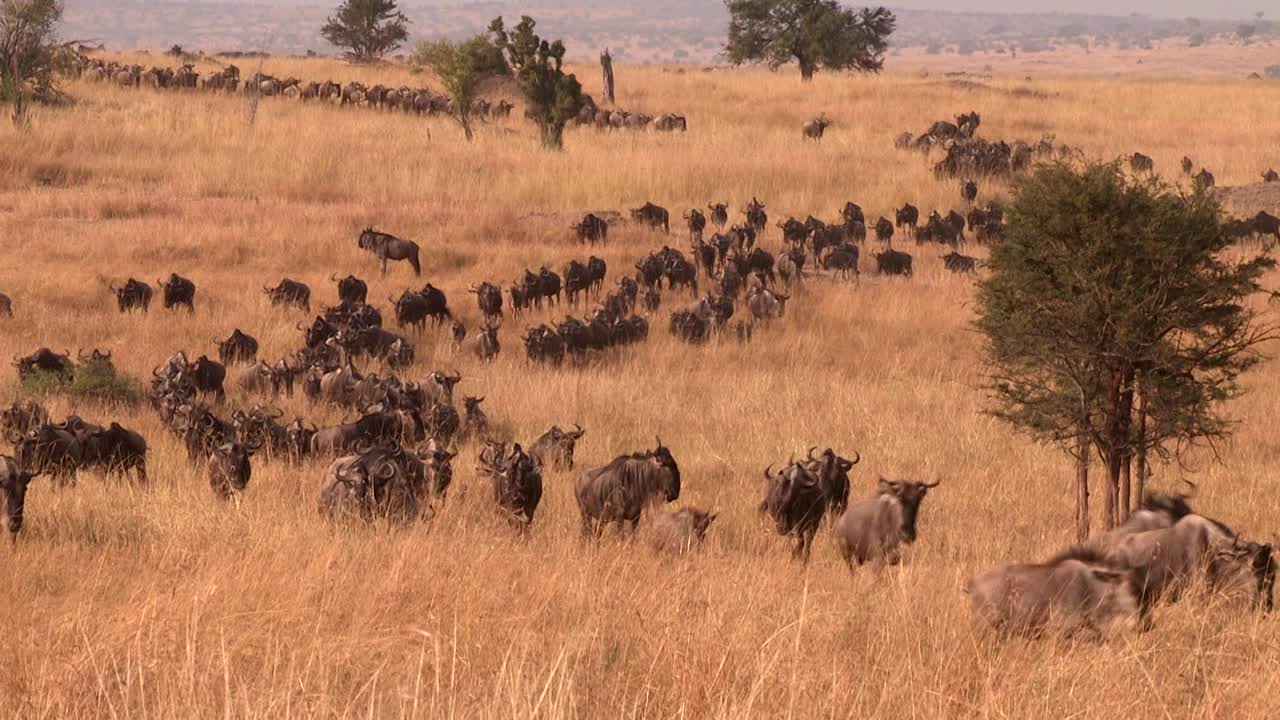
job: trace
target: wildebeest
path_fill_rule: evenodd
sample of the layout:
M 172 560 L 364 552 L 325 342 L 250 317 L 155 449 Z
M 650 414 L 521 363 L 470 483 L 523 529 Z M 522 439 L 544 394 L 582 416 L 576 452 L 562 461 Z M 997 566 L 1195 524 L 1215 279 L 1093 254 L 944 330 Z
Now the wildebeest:
M 190 363 L 186 369 L 186 375 L 192 382 L 197 391 L 204 394 L 214 394 L 220 401 L 225 396 L 224 383 L 226 375 L 226 369 L 224 365 L 210 359 L 202 354 L 196 361 Z
M 1070 636 L 1078 632 L 1087 632 L 1096 637 L 1103 636 L 1116 625 L 1133 625 L 1138 609 L 1137 596 L 1129 573 L 1112 569 L 1100 557 L 1080 554 L 1055 557 L 1045 564 L 1025 564 L 1000 567 L 972 577 L 966 583 L 965 592 L 969 596 L 974 616 L 1004 634 L 1037 636 L 1050 631 Z
M 908 236 L 914 235 L 918 224 L 919 216 L 919 209 L 909 203 L 895 211 L 895 223 L 897 228 L 905 230 Z
M 194 299 L 196 291 L 196 286 L 192 281 L 175 273 L 171 273 L 170 277 L 166 280 L 156 282 L 162 291 L 162 300 L 164 309 L 171 309 L 179 305 L 186 306 L 189 312 L 194 313 Z
M 1194 165 L 1192 160 L 1187 156 L 1183 156 L 1181 163 L 1182 172 L 1186 175 L 1191 175 Z
M 367 522 L 377 518 L 385 518 L 400 522 L 410 522 L 418 516 L 420 498 L 424 497 L 425 489 L 424 471 L 421 460 L 397 446 L 374 446 L 337 459 L 327 468 L 322 484 L 318 506 L 321 515 L 331 520 L 359 519 Z
M 1208 169 L 1201 169 L 1201 171 L 1195 175 L 1193 179 L 1196 185 L 1203 188 L 1213 188 L 1216 182 L 1213 174 Z
M 778 533 L 785 537 L 794 537 L 793 558 L 798 558 L 807 563 L 811 550 L 812 541 L 830 502 L 820 486 L 818 476 L 802 463 L 792 462 L 774 472 L 772 465 L 765 469 L 766 493 L 759 507 L 760 512 L 766 514 L 773 520 Z
M 669 213 L 666 209 L 647 201 L 642 207 L 630 210 L 631 220 L 654 229 L 661 229 L 664 233 L 669 233 Z
M 0 293 L 0 316 L 11 318 L 13 317 L 13 306 L 11 298 L 7 295 L 1 292 Z
M 679 555 L 688 553 L 698 548 L 703 542 L 708 528 L 718 515 L 694 508 L 685 508 L 674 512 L 661 512 L 654 515 L 651 531 L 650 543 L 655 550 Z
M 82 442 L 82 464 L 99 466 L 108 474 L 124 474 L 130 471 L 135 471 L 138 482 L 145 482 L 147 478 L 146 463 L 147 443 L 141 434 L 123 427 L 113 420 L 108 427 L 91 430 Z
M 81 445 L 72 432 L 54 425 L 46 424 L 28 432 L 15 446 L 14 458 L 21 467 L 28 471 L 49 476 L 61 482 L 70 482 L 75 476 L 76 472 L 81 465 L 83 456 Z
M 502 316 L 502 306 L 503 302 L 501 290 L 496 286 L 486 281 L 481 283 L 479 287 L 472 285 L 467 291 L 476 294 L 479 308 L 486 319 L 498 318 Z
M 1130 158 L 1130 164 L 1131 170 L 1135 173 L 1152 173 L 1154 165 L 1152 159 L 1144 154 L 1135 152 Z
M 1264 182 L 1267 183 L 1276 182 L 1280 181 L 1280 173 L 1278 173 L 1273 169 L 1268 169 L 1262 176 Z
M 491 476 L 495 501 L 498 507 L 523 531 L 530 526 L 543 494 L 543 482 L 540 463 L 530 455 L 525 453 L 519 444 L 515 443 L 508 452 L 502 444 L 492 444 L 487 449 L 487 453 L 482 452 L 482 472 Z
M 859 248 L 854 244 L 829 252 L 822 260 L 822 267 L 848 279 L 850 274 L 859 275 Z
M 69 380 L 74 370 L 74 364 L 70 357 L 69 351 L 62 354 L 57 354 L 47 348 L 41 348 L 26 357 L 15 357 L 13 363 L 17 371 L 20 380 L 25 380 L 39 373 L 47 373 L 59 376 L 64 379 Z
M 820 140 L 823 136 L 825 129 L 831 125 L 831 121 L 824 115 L 823 115 L 805 122 L 802 127 L 803 138 L 809 140 Z
M 756 234 L 763 234 L 767 226 L 768 218 L 765 204 L 761 202 L 753 196 L 751 202 L 745 207 L 743 211 L 747 221 L 748 227 L 753 230 Z
M 379 232 L 370 227 L 365 229 L 358 238 L 358 247 L 369 251 L 382 261 L 382 274 L 386 274 L 388 260 L 407 261 L 412 267 L 416 276 L 421 276 L 421 267 L 419 259 L 419 246 L 413 241 L 401 239 L 390 234 Z
M 464 400 L 464 411 L 462 433 L 465 437 L 484 438 L 488 436 L 489 424 L 487 416 L 480 406 L 485 398 L 466 396 Z
M 537 438 L 529 448 L 528 453 L 544 468 L 548 468 L 554 471 L 561 471 L 572 470 L 574 466 L 574 454 L 577 441 L 581 439 L 585 432 L 580 425 L 575 425 L 575 430 L 567 432 L 561 430 L 558 426 L 554 426 Z
M 47 423 L 49 419 L 48 411 L 37 401 L 29 399 L 21 402 L 14 401 L 10 406 L 0 411 L 0 435 L 11 444 L 16 444 L 31 431 Z
M 874 227 L 877 240 L 883 244 L 887 244 L 891 242 L 894 232 L 894 225 L 882 215 L 878 220 Z
M 495 322 L 486 320 L 481 326 L 479 332 L 476 337 L 475 354 L 482 362 L 489 362 L 499 353 L 500 347 L 498 331 L 502 321 Z
M 272 304 L 278 306 L 295 306 L 306 311 L 310 311 L 310 288 L 304 283 L 287 278 L 283 278 L 276 287 L 272 288 L 263 287 L 263 291 L 269 298 Z
M 669 449 L 658 439 L 656 448 L 651 451 L 620 456 L 607 465 L 590 469 L 584 472 L 575 483 L 575 494 L 581 515 L 583 535 L 599 537 L 605 525 L 615 522 L 621 529 L 628 521 L 633 532 L 645 508 L 649 505 L 675 501 L 679 497 L 681 480 L 679 468 Z
M 746 301 L 754 320 L 759 321 L 782 317 L 785 312 L 785 307 L 789 296 L 779 294 L 767 289 L 758 289 L 748 294 Z
M 1260 235 L 1273 235 L 1280 241 L 1280 219 L 1265 211 L 1259 211 L 1251 221 L 1253 231 Z
M 975 202 L 978 192 L 978 186 L 976 181 L 968 180 L 961 186 L 961 195 L 963 200 L 967 203 L 971 205 Z
M 220 360 L 224 365 L 253 362 L 256 358 L 259 346 L 257 339 L 236 328 L 226 340 L 218 343 Z
M 335 274 L 331 274 L 331 280 L 337 283 L 339 301 L 354 304 L 364 304 L 367 300 L 368 287 L 366 282 L 350 274 L 340 279 Z
M 3 521 L 4 529 L 8 532 L 11 545 L 15 543 L 24 521 L 25 499 L 29 482 L 40 473 L 19 465 L 13 458 L 0 456 L 0 517 Z
M 608 230 L 608 225 L 605 220 L 591 213 L 587 213 L 578 223 L 572 226 L 576 233 L 578 241 L 593 244 L 597 242 L 607 242 Z
M 814 447 L 808 451 L 805 467 L 816 476 L 821 490 L 827 501 L 830 512 L 839 515 L 847 509 L 850 486 L 849 471 L 860 462 L 860 453 L 856 453 L 852 460 L 839 456 L 832 448 L 827 448 L 815 458 L 813 452 L 818 448 Z
M 955 273 L 971 273 L 976 272 L 977 264 L 976 258 L 970 256 L 962 255 L 954 251 L 942 257 L 945 269 Z
M 889 481 L 881 477 L 875 496 L 850 506 L 836 523 L 835 532 L 841 555 L 852 567 L 854 563 L 879 562 L 892 565 L 900 562 L 900 545 L 914 543 L 917 536 L 917 519 L 921 503 L 930 490 L 940 483 L 925 483 L 906 481 Z
M 878 272 L 883 275 L 902 275 L 908 277 L 912 277 L 912 256 L 907 253 L 890 249 L 879 253 L 875 253 Z
M 685 132 L 687 129 L 687 121 L 685 117 L 681 115 L 667 114 L 661 114 L 654 121 L 654 130 L 664 132 Z
M 131 277 L 127 281 L 124 286 L 119 288 L 109 285 L 109 289 L 116 294 L 119 311 L 123 313 L 139 309 L 145 312 L 149 309 L 149 305 L 153 296 L 153 289 L 148 285 Z
M 696 242 L 701 241 L 706 224 L 706 218 L 701 211 L 695 208 L 690 210 L 683 214 L 683 218 L 687 221 L 691 241 Z
M 708 205 L 710 223 L 715 224 L 719 230 L 723 230 L 728 221 L 728 203 L 712 203 Z

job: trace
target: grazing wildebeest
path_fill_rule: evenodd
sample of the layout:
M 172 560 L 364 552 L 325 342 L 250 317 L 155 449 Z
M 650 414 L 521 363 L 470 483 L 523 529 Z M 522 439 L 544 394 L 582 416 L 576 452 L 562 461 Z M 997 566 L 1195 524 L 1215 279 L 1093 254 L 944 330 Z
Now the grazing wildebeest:
M 472 285 L 467 291 L 476 294 L 479 308 L 486 319 L 498 318 L 502 316 L 502 306 L 503 302 L 501 290 L 496 286 L 486 281 L 481 283 L 479 287 Z
M 368 286 L 366 282 L 350 274 L 340 280 L 335 274 L 331 274 L 331 281 L 337 282 L 337 289 L 340 302 L 355 304 L 364 304 L 367 299 Z
M 576 231 L 578 242 L 587 242 L 591 244 L 598 242 L 607 242 L 608 225 L 605 220 L 591 213 L 587 213 L 580 222 L 571 227 Z
M 11 298 L 7 295 L 3 293 L 0 293 L 0 316 L 11 318 L 13 317 L 13 306 Z
M 891 242 L 894 231 L 894 225 L 885 217 L 881 216 L 874 227 L 877 240 L 883 244 L 887 244 Z
M 1152 173 L 1154 165 L 1152 159 L 1144 154 L 1135 152 L 1130 158 L 1130 166 L 1133 172 L 1138 173 Z
M 575 430 L 570 432 L 563 431 L 558 426 L 554 426 L 537 438 L 527 452 L 544 468 L 548 468 L 554 471 L 564 471 L 573 469 L 576 443 L 585 433 L 581 426 L 575 424 Z
M 74 369 L 74 364 L 70 357 L 69 351 L 62 354 L 57 354 L 47 348 L 41 348 L 26 357 L 15 357 L 13 363 L 17 371 L 20 380 L 24 380 L 38 373 L 47 373 L 60 376 L 64 379 L 70 379 Z
M 23 526 L 26 494 L 29 482 L 40 473 L 22 467 L 13 458 L 0 456 L 0 516 L 3 520 L 4 528 L 8 532 L 11 545 L 16 543 L 17 536 Z
M 669 213 L 666 209 L 647 201 L 642 207 L 630 210 L 631 220 L 654 229 L 660 229 L 669 234 Z
M 879 562 L 892 565 L 900 562 L 900 545 L 914 543 L 917 536 L 917 519 L 920 505 L 930 489 L 940 484 L 903 481 L 891 481 L 881 478 L 875 496 L 850 506 L 835 524 L 835 533 L 842 556 L 852 567 L 854 563 Z
M 858 275 L 859 251 L 858 246 L 850 245 L 835 250 L 826 255 L 822 260 L 822 267 L 848 279 L 851 275 Z
M 589 536 L 599 537 L 605 525 L 615 522 L 621 529 L 628 521 L 633 532 L 645 508 L 649 505 L 675 501 L 679 497 L 681 480 L 678 465 L 669 450 L 658 439 L 656 448 L 651 451 L 620 456 L 607 465 L 586 470 L 575 483 L 575 496 L 580 509 L 583 534 Z
M 722 232 L 728 221 L 728 203 L 712 203 L 708 205 L 710 221 L 717 226 L 717 227 Z
M 48 411 L 37 401 L 29 399 L 20 403 L 16 401 L 7 408 L 0 410 L 0 433 L 10 444 L 16 444 L 31 431 L 37 429 L 48 422 L 49 418 Z
M 488 455 L 482 453 L 482 472 L 490 475 L 493 483 L 494 499 L 499 509 L 516 524 L 521 531 L 528 531 L 543 494 L 543 482 L 540 462 L 524 452 L 520 445 L 516 442 L 507 453 L 501 444 L 496 444 L 488 449 Z
M 811 119 L 803 124 L 802 129 L 803 138 L 807 140 L 820 140 L 823 136 L 825 129 L 831 125 L 831 121 L 824 115 L 820 115 L 819 117 Z
M 382 274 L 386 274 L 388 260 L 407 261 L 413 268 L 416 276 L 421 276 L 421 268 L 419 258 L 419 247 L 415 242 L 401 239 L 392 235 L 376 231 L 371 227 L 364 230 L 358 238 L 358 247 L 369 251 L 382 261 Z
M 828 499 L 821 488 L 818 477 L 802 463 L 791 462 L 774 473 L 772 465 L 765 469 L 766 494 L 759 507 L 759 511 L 768 515 L 774 522 L 778 533 L 785 537 L 790 536 L 796 538 L 792 556 L 808 563 L 813 538 L 829 505 Z
M 905 229 L 908 236 L 914 235 L 918 224 L 919 216 L 919 209 L 909 203 L 895 212 L 896 226 L 900 229 Z
M 1083 631 L 1100 638 L 1117 625 L 1133 627 L 1138 611 L 1138 601 L 1131 574 L 1111 568 L 1098 555 L 1078 554 L 1055 557 L 1045 564 L 1025 564 L 1000 567 L 970 578 L 965 586 L 975 617 L 1005 635 L 1038 636 L 1050 631 L 1067 636 Z
M 189 312 L 194 313 L 194 299 L 196 291 L 196 287 L 192 281 L 175 273 L 171 273 L 170 277 L 166 280 L 156 282 L 162 290 L 162 300 L 164 309 L 171 309 L 179 305 L 186 306 Z
M 902 275 L 908 277 L 912 277 L 912 256 L 907 253 L 890 249 L 875 255 L 878 273 L 885 275 Z
M 691 241 L 696 242 L 700 242 L 707 222 L 705 217 L 702 212 L 695 208 L 690 210 L 683 214 L 683 218 L 686 219 Z
M 295 306 L 309 312 L 310 306 L 310 288 L 304 283 L 287 278 L 283 278 L 275 288 L 264 287 L 263 291 L 269 298 L 272 304 L 276 306 Z
M 707 530 L 718 515 L 694 508 L 686 508 L 673 512 L 661 512 L 654 515 L 649 544 L 657 551 L 680 555 L 689 553 L 701 546 Z
M 124 286 L 119 288 L 109 285 L 109 289 L 116 294 L 119 311 L 123 313 L 132 311 L 139 308 L 144 312 L 148 311 L 153 294 L 152 288 L 148 285 L 131 277 Z
M 945 269 L 955 273 L 971 273 L 976 272 L 977 264 L 976 258 L 970 256 L 962 255 L 954 251 L 942 257 Z
M 257 339 L 236 328 L 226 340 L 218 343 L 220 360 L 224 365 L 253 362 L 256 358 L 259 346 Z

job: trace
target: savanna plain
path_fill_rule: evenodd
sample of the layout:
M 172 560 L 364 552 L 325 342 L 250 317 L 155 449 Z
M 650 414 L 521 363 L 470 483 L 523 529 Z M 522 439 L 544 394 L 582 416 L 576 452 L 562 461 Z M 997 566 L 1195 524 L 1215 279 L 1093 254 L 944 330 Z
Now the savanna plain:
M 404 528 L 333 528 L 315 507 L 325 462 L 257 463 L 241 504 L 216 502 L 204 476 L 151 411 L 50 403 L 51 414 L 120 421 L 148 437 L 151 483 L 141 486 L 85 473 L 72 488 L 33 481 L 20 542 L 0 550 L 0 715 L 27 718 L 100 717 L 759 717 L 1264 718 L 1280 713 L 1280 620 L 1213 597 L 1160 608 L 1154 630 L 1095 642 L 1000 640 L 970 619 L 964 579 L 996 564 L 1042 560 L 1073 538 L 1072 463 L 1056 449 L 1035 445 L 984 414 L 982 340 L 973 329 L 973 279 L 945 272 L 938 249 L 898 241 L 917 258 L 914 278 L 880 279 L 865 256 L 858 283 L 815 273 L 791 298 L 785 318 L 758 328 L 752 341 L 688 346 L 670 337 L 661 311 L 647 342 L 560 369 L 530 365 L 518 336 L 526 326 L 562 317 L 567 307 L 504 322 L 498 359 L 484 366 L 440 330 L 420 334 L 411 379 L 444 368 L 463 374 L 457 395 L 481 396 L 498 433 L 527 443 L 551 425 L 583 425 L 579 468 L 664 441 L 684 475 L 679 502 L 719 512 L 701 551 L 677 560 L 608 533 L 599 544 L 581 541 L 571 473 L 546 473 L 546 494 L 528 538 L 518 539 L 493 509 L 491 491 L 474 472 L 475 443 L 461 444 L 450 496 L 433 519 Z M 674 212 L 726 200 L 736 214 L 755 195 L 774 219 L 812 214 L 833 221 L 846 200 L 861 203 L 871 221 L 909 200 L 924 210 L 962 208 L 957 181 L 936 181 L 923 155 L 893 149 L 894 136 L 973 109 L 982 114 L 981 137 L 1036 140 L 1047 133 L 1100 159 L 1142 150 L 1174 181 L 1183 154 L 1213 171 L 1220 186 L 1247 185 L 1280 161 L 1280 84 L 1001 76 L 979 85 L 890 72 L 878 77 L 821 76 L 806 85 L 793 73 L 618 67 L 620 107 L 688 115 L 687 134 L 569 129 L 563 152 L 545 152 L 518 107 L 509 121 L 481 125 L 471 145 L 452 122 L 264 97 L 255 108 L 245 99 L 70 82 L 71 108 L 36 108 L 29 130 L 0 129 L 0 289 L 14 297 L 15 319 L 0 321 L 0 357 L 51 349 L 111 349 L 117 367 L 143 379 L 176 350 L 210 355 L 235 326 L 259 337 L 262 358 L 280 358 L 298 347 L 304 312 L 272 308 L 261 289 L 287 275 L 311 284 L 315 304 L 337 302 L 330 274 L 358 274 L 389 318 L 388 297 L 432 281 L 470 329 L 480 324 L 469 285 L 598 253 L 611 267 L 606 286 L 663 243 L 686 249 L 682 228 L 669 237 L 622 225 L 593 250 L 575 244 L 567 227 L 587 210 L 635 208 L 650 200 Z M 878 477 L 942 482 L 922 507 L 918 540 L 897 568 L 847 570 L 824 526 L 808 567 L 791 560 L 789 546 L 757 512 L 765 467 L 816 446 L 860 452 L 852 496 L 869 496 Z M 1280 370 L 1271 360 L 1247 376 L 1249 393 L 1226 408 L 1240 423 L 1231 443 L 1154 471 L 1153 486 L 1173 490 L 1197 482 L 1196 508 L 1257 539 L 1277 533 Z M 176 271 L 197 283 L 196 311 L 121 315 L 107 286 L 133 276 L 151 283 Z M 353 67 L 335 61 L 268 59 L 262 69 L 278 76 L 431 85 L 397 66 Z M 385 276 L 355 239 L 370 224 L 422 245 L 424 278 L 395 262 Z M 343 414 L 297 395 L 275 406 L 324 426 Z M 823 111 L 835 121 L 821 142 L 802 142 L 800 124 Z M 582 66 L 577 74 L 598 97 L 598 70 Z M 0 388 L 5 404 L 19 392 L 12 368 Z M 1006 186 L 984 182 L 979 202 L 1006 195 Z M 763 246 L 778 251 L 780 232 L 771 226 Z M 229 406 L 253 404 L 231 390 Z M 689 297 L 666 294 L 664 310 Z

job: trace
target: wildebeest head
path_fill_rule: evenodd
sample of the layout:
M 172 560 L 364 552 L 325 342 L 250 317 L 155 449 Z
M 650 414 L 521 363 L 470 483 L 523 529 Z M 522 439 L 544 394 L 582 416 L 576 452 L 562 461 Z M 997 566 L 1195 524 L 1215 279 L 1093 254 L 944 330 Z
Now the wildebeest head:
M 929 490 L 939 485 L 941 482 L 927 483 L 904 481 L 891 481 L 880 477 L 877 493 L 881 495 L 889 495 L 897 499 L 902 509 L 902 524 L 899 530 L 900 539 L 904 542 L 911 543 L 915 541 L 917 535 L 916 524 L 920 506 Z
M 15 401 L 11 406 L 0 411 L 0 429 L 3 433 L 4 438 L 12 444 L 16 444 L 31 431 L 47 423 L 49 419 L 48 412 L 40 403 L 30 399 L 20 403 Z
M 10 458 L 0 457 L 0 516 L 4 523 L 4 528 L 8 531 L 11 542 L 16 542 L 17 535 L 23 524 L 25 501 L 28 483 L 40 473 L 24 468 Z
M 668 471 L 668 481 L 662 489 L 667 502 L 672 502 L 679 498 L 681 486 L 681 476 L 676 460 L 668 448 L 663 445 L 660 438 L 656 438 L 657 446 L 649 455 L 650 461 L 656 465 Z

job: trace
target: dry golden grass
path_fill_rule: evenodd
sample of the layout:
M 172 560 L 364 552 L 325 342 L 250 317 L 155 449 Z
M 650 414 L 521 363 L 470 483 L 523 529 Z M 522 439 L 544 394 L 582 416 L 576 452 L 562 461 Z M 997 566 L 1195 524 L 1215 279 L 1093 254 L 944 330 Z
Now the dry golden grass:
M 438 519 L 406 530 L 337 531 L 319 520 L 314 505 L 323 463 L 259 465 L 240 508 L 215 503 L 205 480 L 148 410 L 118 417 L 150 438 L 153 484 L 143 490 L 88 474 L 71 490 L 35 482 L 19 547 L 0 552 L 0 715 L 27 717 L 1017 717 L 1273 717 L 1280 708 L 1280 627 L 1223 601 L 1184 603 L 1159 612 L 1157 631 L 1104 643 L 998 642 L 971 623 L 962 587 L 966 576 L 994 564 L 1042 558 L 1071 537 L 1070 465 L 1055 450 L 1033 446 L 981 413 L 979 340 L 971 330 L 971 282 L 944 273 L 933 249 L 923 249 L 914 280 L 842 284 L 818 277 L 790 303 L 789 318 L 759 332 L 753 344 L 689 348 L 670 339 L 660 315 L 649 343 L 573 370 L 530 368 L 508 319 L 499 361 L 485 368 L 432 332 L 420 337 L 414 377 L 439 367 L 461 370 L 460 394 L 481 395 L 500 428 L 526 442 L 551 424 L 583 424 L 582 466 L 664 439 L 682 465 L 685 503 L 720 511 L 703 553 L 676 563 L 614 538 L 593 546 L 579 541 L 571 474 L 552 474 L 529 541 L 514 540 L 473 471 L 474 446 L 462 447 L 455 491 Z M 569 242 L 565 226 L 584 209 L 629 208 L 650 199 L 678 211 L 714 200 L 766 199 L 773 217 L 814 213 L 831 219 L 846 200 L 858 200 L 873 218 L 908 199 L 925 208 L 959 205 L 957 187 L 935 181 L 920 157 L 892 150 L 893 135 L 972 108 L 982 112 L 986 137 L 1057 137 L 1102 157 L 1142 149 L 1168 170 L 1187 152 L 1226 184 L 1243 184 L 1280 159 L 1275 137 L 1280 88 L 1255 85 L 1066 79 L 1033 83 L 1042 99 L 1010 95 L 1024 81 L 1000 80 L 978 92 L 920 78 L 822 78 L 804 87 L 791 74 L 671 72 L 620 67 L 623 106 L 688 114 L 688 135 L 570 133 L 564 153 L 544 153 L 523 121 L 483 128 L 471 146 L 448 122 L 263 100 L 250 128 L 242 100 L 74 84 L 75 109 L 37 111 L 30 132 L 0 131 L 0 289 L 14 297 L 18 317 L 0 324 L 0 357 L 38 348 L 112 348 L 119 366 L 141 376 L 175 349 L 213 353 L 212 341 L 238 326 L 258 336 L 272 359 L 295 348 L 302 314 L 271 309 L 258 288 L 287 274 L 310 282 L 317 300 L 333 301 L 332 271 L 368 278 L 375 302 L 431 279 L 474 328 L 477 313 L 465 286 L 588 253 Z M 790 563 L 787 546 L 756 514 L 763 466 L 817 444 L 862 451 L 853 495 L 867 495 L 877 475 L 944 480 L 923 509 L 920 540 L 899 569 L 846 571 L 824 530 L 809 568 Z M 1244 422 L 1219 465 L 1198 461 L 1199 506 L 1254 537 L 1274 533 L 1277 375 L 1270 364 L 1252 374 L 1252 394 L 1229 409 Z M 133 275 L 151 282 L 176 270 L 198 283 L 197 314 L 117 315 L 106 283 Z M 421 242 L 425 278 L 395 266 L 384 279 L 354 239 L 368 223 Z M 614 276 L 664 239 L 633 230 L 615 232 L 603 254 Z M 321 61 L 268 61 L 266 71 L 309 78 L 398 77 Z M 837 121 L 820 144 L 800 142 L 799 123 L 823 110 Z M 281 406 L 323 423 L 341 414 L 297 399 Z M 1156 482 L 1173 488 L 1181 472 L 1164 468 Z M 85 417 L 109 419 L 107 409 L 78 407 Z

